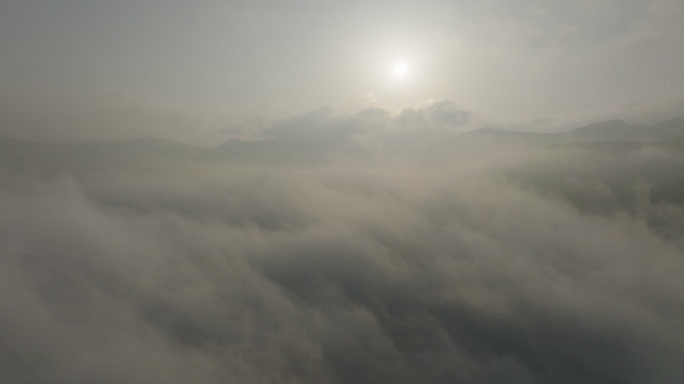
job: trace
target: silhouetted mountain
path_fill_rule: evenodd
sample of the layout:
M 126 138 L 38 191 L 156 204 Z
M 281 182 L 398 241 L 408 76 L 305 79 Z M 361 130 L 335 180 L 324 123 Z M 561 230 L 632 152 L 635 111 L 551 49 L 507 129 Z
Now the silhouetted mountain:
M 240 164 L 288 164 L 297 163 L 310 158 L 320 156 L 322 151 L 314 147 L 297 146 L 290 143 L 274 139 L 250 141 L 230 139 L 216 147 L 208 149 L 197 158 L 202 160 L 223 161 Z
M 644 141 L 643 138 L 646 135 L 645 126 L 639 125 L 630 125 L 621 120 L 610 120 L 612 121 L 601 122 L 582 127 L 568 132 L 564 132 L 555 134 L 558 138 L 564 142 L 588 142 L 611 141 L 619 140 L 628 141 Z
M 70 170 L 81 172 L 95 169 L 124 166 L 135 163 L 146 158 L 189 159 L 195 157 L 205 149 L 160 138 L 141 138 L 128 140 L 106 141 L 87 141 L 68 143 L 44 143 L 8 138 L 0 138 L 0 165 L 5 167 L 24 171 L 51 172 Z
M 551 134 L 528 132 L 508 131 L 490 128 L 484 128 L 463 133 L 448 139 L 451 143 L 463 148 L 478 149 L 482 149 L 491 146 L 495 146 L 502 145 L 510 147 L 526 147 L 550 144 L 554 142 L 554 136 Z
M 560 135 L 567 137 L 567 140 L 577 142 L 615 141 L 613 140 L 648 142 L 654 142 L 684 136 L 684 118 L 679 118 L 651 126 L 637 125 L 630 125 L 621 120 L 616 120 L 589 125 Z
M 448 139 L 451 143 L 461 148 L 484 149 L 490 146 L 503 145 L 510 147 L 536 147 L 540 146 L 608 142 L 623 142 L 623 144 L 615 144 L 614 147 L 625 146 L 624 142 L 632 142 L 651 143 L 684 137 L 684 118 L 678 118 L 652 126 L 638 125 L 630 125 L 621 120 L 615 120 L 588 125 L 568 132 L 550 133 L 541 133 L 499 130 L 490 128 L 475 130 L 458 135 Z
M 670 139 L 675 137 L 680 138 L 684 138 L 684 116 L 679 118 L 673 119 L 665 122 L 659 123 L 650 128 L 649 131 L 651 134 L 652 141 L 660 141 Z
M 327 162 L 336 154 L 349 155 L 355 159 L 365 159 L 368 151 L 348 138 L 337 140 L 315 135 L 311 138 L 283 138 L 249 141 L 231 139 L 213 148 L 203 148 L 159 138 L 142 138 L 129 140 L 62 143 L 42 143 L 16 139 L 0 138 L 0 167 L 22 171 L 47 172 L 65 171 L 85 172 L 95 169 L 124 167 L 138 163 L 142 160 L 161 159 L 174 160 L 215 161 L 247 165 L 315 165 Z M 480 129 L 447 138 L 441 144 L 419 149 L 430 158 L 439 158 L 454 151 L 485 151 L 498 148 L 527 150 L 533 148 L 553 147 L 584 148 L 597 151 L 609 152 L 637 150 L 646 144 L 677 151 L 684 151 L 684 117 L 650 126 L 631 125 L 619 120 L 597 123 L 566 132 L 551 133 L 518 132 L 493 129 Z
M 286 139 L 270 139 L 251 141 L 231 139 L 218 146 L 206 150 L 195 158 L 199 160 L 224 161 L 240 164 L 265 165 L 315 165 L 328 161 L 330 155 L 339 154 L 352 155 L 358 157 L 364 156 L 364 150 L 359 144 L 346 142 L 338 143 L 334 141 Z

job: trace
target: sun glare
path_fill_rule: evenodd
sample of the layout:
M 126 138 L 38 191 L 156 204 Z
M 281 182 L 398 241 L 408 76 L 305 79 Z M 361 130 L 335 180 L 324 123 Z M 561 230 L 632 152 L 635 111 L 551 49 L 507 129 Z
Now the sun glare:
M 392 72 L 395 78 L 400 78 L 398 79 L 404 78 L 408 75 L 409 69 L 406 63 L 402 62 L 398 62 L 394 64 L 392 68 Z

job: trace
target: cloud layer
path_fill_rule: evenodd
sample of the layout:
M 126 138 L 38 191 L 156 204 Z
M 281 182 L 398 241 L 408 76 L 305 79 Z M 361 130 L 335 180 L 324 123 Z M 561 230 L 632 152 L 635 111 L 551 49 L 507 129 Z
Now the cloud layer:
M 11 383 L 150 383 L 251 383 L 438 382 L 493 383 L 679 382 L 684 376 L 679 357 L 684 353 L 684 207 L 681 150 L 656 146 L 571 145 L 524 149 L 496 144 L 483 151 L 436 151 L 428 161 L 379 154 L 408 130 L 442 129 L 467 122 L 470 114 L 444 102 L 391 117 L 379 109 L 352 116 L 338 116 L 326 110 L 272 125 L 268 133 L 280 141 L 311 139 L 314 145 L 348 154 L 350 142 L 372 153 L 361 165 L 341 159 L 292 166 L 238 165 L 217 161 L 149 160 L 122 168 L 107 167 L 41 176 L 6 169 L 0 175 L 0 381 Z M 395 144 L 395 153 L 414 151 Z

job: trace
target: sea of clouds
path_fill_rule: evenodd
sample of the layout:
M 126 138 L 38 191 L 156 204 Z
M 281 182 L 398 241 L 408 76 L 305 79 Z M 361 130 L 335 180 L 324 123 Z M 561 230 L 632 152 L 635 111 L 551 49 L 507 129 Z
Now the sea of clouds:
M 673 383 L 684 379 L 684 220 L 684 153 L 651 145 L 626 148 L 584 146 L 508 147 L 496 144 L 475 148 L 447 145 L 451 128 L 468 124 L 469 114 L 446 103 L 405 110 L 397 115 L 379 108 L 344 117 L 325 110 L 272 124 L 267 131 L 273 138 L 321 147 L 314 160 L 287 164 L 239 164 L 222 161 L 150 158 L 122 167 L 102 167 L 85 171 L 25 172 L 0 164 L 0 382 L 9 383 Z

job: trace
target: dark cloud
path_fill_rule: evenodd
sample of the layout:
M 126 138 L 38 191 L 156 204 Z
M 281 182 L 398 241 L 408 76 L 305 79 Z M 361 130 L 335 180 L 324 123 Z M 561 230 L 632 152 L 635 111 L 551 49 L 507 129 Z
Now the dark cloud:
M 684 378 L 679 356 L 684 352 L 684 231 L 682 152 L 676 145 L 607 143 L 532 145 L 522 150 L 494 141 L 472 152 L 443 144 L 431 161 L 396 161 L 381 154 L 405 127 L 399 123 L 410 115 L 414 130 L 452 134 L 445 126 L 468 120 L 468 114 L 447 101 L 395 112 L 375 107 L 350 116 L 324 110 L 270 125 L 272 140 L 299 143 L 343 153 L 339 145 L 353 143 L 374 155 L 358 163 L 329 161 L 274 167 L 269 164 L 242 164 L 162 155 L 136 158 L 124 167 L 101 165 L 39 177 L 3 162 L 0 183 L 0 381 L 11 383 L 187 383 L 263 382 L 302 383 L 386 382 L 533 383 L 673 383 Z

